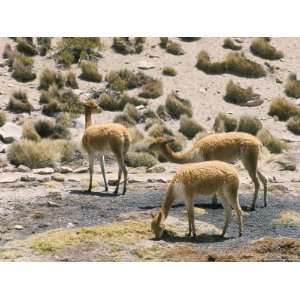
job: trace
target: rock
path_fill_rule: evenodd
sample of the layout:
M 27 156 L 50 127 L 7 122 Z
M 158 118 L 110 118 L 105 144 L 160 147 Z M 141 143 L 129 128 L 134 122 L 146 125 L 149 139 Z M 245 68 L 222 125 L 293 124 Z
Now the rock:
M 299 81 L 300 79 L 300 72 L 297 72 L 296 75 L 296 80 Z
M 28 175 L 24 175 L 26 176 L 21 176 L 20 180 L 24 182 L 31 182 L 36 181 L 36 177 L 34 176 Z
M 46 175 L 54 173 L 54 169 L 49 167 L 45 168 L 35 169 L 32 171 L 36 174 L 42 175 Z
M 112 186 L 116 186 L 117 184 L 117 179 L 108 179 L 108 185 Z
M 160 165 L 156 165 L 152 167 L 151 167 L 146 170 L 147 173 L 162 173 L 166 171 L 166 168 L 164 166 Z
M 130 184 L 135 183 L 141 183 L 145 181 L 141 180 L 133 179 L 128 179 L 128 183 Z
M 21 230 L 25 228 L 21 225 L 16 225 L 15 224 L 14 229 L 19 230 Z
M 145 106 L 143 105 L 140 105 L 136 106 L 137 111 L 138 110 L 141 110 L 145 108 Z
M 168 181 L 162 178 L 152 179 L 154 178 L 150 178 L 146 181 L 150 183 L 156 183 L 154 182 L 159 183 L 167 183 Z
M 88 167 L 81 167 L 76 169 L 75 168 L 74 173 L 78 174 L 79 173 L 87 173 L 89 169 Z
M 72 182 L 74 182 L 79 183 L 80 181 L 80 179 L 72 177 L 73 178 L 68 178 L 67 181 Z
M 6 153 L 6 151 L 7 145 L 6 145 L 0 141 L 0 153 Z
M 6 172 L 15 172 L 16 168 L 13 166 L 9 165 L 5 167 L 4 167 L 3 171 Z
M 0 183 L 14 183 L 18 181 L 19 177 L 17 176 L 6 175 L 2 175 L 1 174 Z
M 47 201 L 47 206 L 50 207 L 60 207 L 60 205 L 55 202 L 51 201 Z
M 74 228 L 76 226 L 74 224 L 70 222 L 70 223 L 67 224 L 67 228 Z
M 146 70 L 155 68 L 155 65 L 150 62 L 144 61 L 140 61 L 138 65 L 138 68 L 141 69 Z
M 263 104 L 264 101 L 262 99 L 258 98 L 259 99 L 251 100 L 250 100 L 241 105 L 241 106 L 254 107 L 258 106 L 262 104 Z
M 65 166 L 63 166 L 59 168 L 58 167 L 57 172 L 64 174 L 71 173 L 73 173 L 73 169 L 69 167 Z
M 297 167 L 298 159 L 298 157 L 296 153 L 288 153 L 281 155 L 276 162 L 282 167 L 281 171 L 286 171 L 284 170 L 291 171 L 295 171 Z
M 280 78 L 276 78 L 276 83 L 282 84 L 283 82 Z
M 28 172 L 32 170 L 28 167 L 24 165 L 19 165 L 16 169 L 17 172 Z
M 22 127 L 15 124 L 11 122 L 6 122 L 0 129 L 0 138 L 4 143 L 8 144 L 20 139 L 22 135 Z
M 62 182 L 66 181 L 65 180 L 63 176 L 58 174 L 55 174 L 51 176 L 51 179 L 55 181 Z
M 37 181 L 42 182 L 47 182 L 51 180 L 51 177 L 49 176 L 40 176 L 42 177 L 38 177 L 37 180 Z

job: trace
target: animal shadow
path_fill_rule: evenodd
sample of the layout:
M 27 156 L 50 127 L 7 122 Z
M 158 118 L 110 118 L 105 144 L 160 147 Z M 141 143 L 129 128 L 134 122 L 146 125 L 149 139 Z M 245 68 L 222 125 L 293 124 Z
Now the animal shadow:
M 109 192 L 93 191 L 90 192 L 85 190 L 70 190 L 69 194 L 86 195 L 102 197 L 116 197 L 121 196 L 121 194 L 117 194 Z

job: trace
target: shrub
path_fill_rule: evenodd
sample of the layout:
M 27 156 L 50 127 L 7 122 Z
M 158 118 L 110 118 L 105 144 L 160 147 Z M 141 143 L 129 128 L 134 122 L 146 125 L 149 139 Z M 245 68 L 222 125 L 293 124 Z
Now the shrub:
M 16 113 L 21 113 L 25 112 L 30 114 L 33 108 L 29 101 L 28 100 L 26 93 L 20 90 L 19 91 L 15 91 L 10 98 L 7 108 L 9 110 Z
M 152 126 L 148 129 L 148 133 L 151 137 L 155 138 L 167 135 L 173 136 L 174 135 L 172 131 L 172 130 L 169 129 L 164 123 L 160 122 L 154 122 Z
M 59 154 L 53 143 L 52 141 L 46 139 L 38 142 L 31 141 L 31 140 L 22 139 L 10 145 L 8 149 L 7 156 L 9 162 L 15 165 L 24 165 L 31 168 L 36 168 L 51 167 L 55 166 L 55 164 L 59 159 Z
M 19 52 L 24 54 L 28 56 L 33 56 L 37 55 L 37 50 L 35 45 L 31 42 L 22 38 L 18 38 L 17 41 L 17 45 L 16 47 Z
M 289 130 L 293 133 L 297 135 L 300 135 L 300 115 L 296 115 L 296 116 L 291 117 L 288 119 L 287 126 L 288 130 Z
M 153 166 L 157 164 L 158 162 L 156 158 L 150 154 L 145 152 L 146 153 L 140 152 L 129 152 L 126 154 L 125 161 L 125 162 L 127 166 L 136 168 L 137 167 L 146 167 L 148 168 Z
M 237 128 L 238 123 L 237 119 L 234 118 L 229 116 L 228 114 L 223 113 L 219 113 L 216 118 L 213 127 L 216 133 L 225 132 L 231 132 L 236 130 Z
M 161 48 L 166 49 L 168 41 L 169 41 L 169 38 L 167 37 L 160 37 L 160 44 L 159 44 Z
M 57 100 L 51 100 L 50 102 L 44 105 L 43 105 L 42 109 L 42 113 L 46 115 L 47 116 L 54 116 L 58 113 L 63 111 L 62 107 Z
M 163 71 L 163 75 L 170 76 L 176 76 L 177 74 L 177 72 L 175 68 L 171 67 L 164 67 Z
M 56 117 L 56 124 L 59 124 L 65 127 L 71 127 L 72 125 L 72 120 L 69 113 L 65 112 L 63 112 L 59 113 Z
M 33 60 L 23 55 L 16 55 L 11 58 L 12 60 L 12 77 L 21 82 L 26 82 L 34 80 L 36 78 L 36 74 L 34 73 L 33 72 Z
M 173 137 L 174 141 L 169 144 L 171 149 L 176 152 L 182 151 L 186 146 L 187 144 L 187 139 L 183 134 L 179 133 L 178 133 Z
M 25 139 L 31 140 L 36 142 L 41 140 L 41 138 L 39 134 L 36 131 L 34 127 L 34 122 L 32 120 L 28 120 L 23 124 L 22 131 L 22 138 Z
M 257 134 L 257 137 L 268 150 L 272 153 L 282 153 L 283 151 L 283 150 L 287 149 L 287 145 L 283 142 L 273 136 L 267 129 L 263 128 L 259 130 Z
M 39 88 L 44 90 L 48 90 L 50 86 L 55 84 L 59 89 L 64 87 L 65 81 L 65 79 L 62 73 L 60 72 L 56 72 L 47 68 L 45 69 L 44 69 L 40 77 L 40 83 Z
M 229 53 L 226 57 L 224 61 L 218 62 L 211 62 L 209 56 L 206 51 L 201 51 L 198 55 L 196 67 L 208 74 L 226 74 L 224 73 L 232 74 L 238 76 L 253 78 L 258 78 L 266 75 L 264 68 L 259 64 L 246 58 L 244 54 L 236 53 Z
M 292 73 L 289 77 L 287 83 L 285 87 L 285 92 L 287 96 L 295 98 L 300 98 L 300 81 L 297 80 L 296 75 L 297 74 Z
M 4 111 L 0 111 L 0 127 L 4 125 L 6 123 L 7 119 L 6 115 Z
M 37 37 L 37 43 L 39 46 L 38 50 L 40 55 L 44 57 L 51 48 L 51 38 L 49 37 Z
M 46 104 L 50 102 L 51 100 L 55 99 L 59 99 L 61 94 L 61 92 L 56 85 L 51 85 L 47 91 L 42 91 L 40 97 L 39 103 L 42 104 Z
M 145 106 L 147 105 L 147 101 L 143 99 L 135 98 L 137 97 L 132 97 L 127 94 L 122 94 L 120 98 L 122 103 L 124 103 L 124 107 L 126 103 L 129 103 L 135 106 L 139 106 L 141 105 Z
M 167 97 L 165 106 L 168 113 L 172 118 L 179 119 L 182 114 L 186 114 L 187 116 L 192 117 L 192 106 L 189 100 L 182 99 L 178 97 L 175 93 L 172 93 Z
M 131 118 L 128 114 L 124 113 L 123 113 L 116 115 L 113 120 L 114 123 L 118 123 L 124 125 L 126 127 L 132 127 L 136 125 L 136 124 L 135 120 Z
M 258 95 L 253 93 L 253 91 L 251 87 L 246 88 L 242 88 L 239 84 L 235 84 L 231 79 L 227 84 L 226 89 L 226 94 L 224 98 L 227 102 L 235 104 L 244 104 L 249 101 L 258 96 Z
M 125 107 L 123 112 L 129 116 L 129 117 L 137 122 L 139 122 L 141 120 L 142 116 L 141 114 L 136 108 L 133 104 L 127 103 Z
M 166 111 L 166 109 L 165 105 L 162 105 L 162 104 L 158 106 L 156 112 L 159 117 L 160 118 L 165 121 L 169 119 L 169 117 L 170 117 Z
M 276 116 L 278 117 L 280 121 L 285 121 L 289 119 L 289 118 L 293 116 L 300 115 L 300 110 L 298 106 L 292 102 L 282 97 L 278 97 L 278 98 L 273 99 L 270 106 L 268 115 L 272 116 Z
M 33 125 L 35 130 L 41 138 L 49 138 L 54 132 L 55 125 L 53 121 L 49 119 L 42 118 L 37 120 L 33 123 Z
M 82 61 L 80 65 L 81 69 L 81 73 L 80 77 L 85 80 L 93 82 L 101 82 L 102 80 L 102 76 L 98 71 L 97 66 L 95 63 L 87 61 Z
M 132 139 L 132 144 L 133 144 L 142 140 L 143 140 L 144 136 L 141 132 L 141 131 L 138 130 L 137 127 L 130 127 L 129 130 L 130 135 Z
M 97 51 L 103 47 L 100 38 L 94 37 L 65 37 L 59 42 L 57 47 L 58 49 L 56 56 L 58 63 L 63 65 L 68 68 L 71 64 L 78 63 L 80 59 L 92 60 L 97 58 Z
M 67 73 L 66 78 L 66 83 L 65 83 L 67 87 L 69 87 L 73 89 L 77 89 L 79 88 L 76 77 L 75 73 L 70 71 L 70 72 Z
M 179 43 L 174 42 L 169 40 L 167 43 L 166 47 L 166 51 L 171 54 L 176 55 L 183 55 L 184 53 L 184 51 Z
M 260 120 L 259 120 L 255 117 L 245 115 L 240 117 L 239 124 L 237 131 L 244 132 L 254 135 L 256 135 L 258 131 L 262 128 L 262 124 Z
M 118 53 L 124 54 L 124 55 L 128 54 L 141 53 L 143 49 L 143 46 L 146 40 L 146 38 L 141 37 L 137 37 L 132 41 L 127 37 L 116 37 L 113 39 L 113 43 L 112 48 Z
M 67 163 L 73 161 L 74 159 L 78 160 L 78 155 L 80 152 L 77 144 L 71 141 L 63 139 L 59 139 L 59 140 L 54 141 L 54 145 L 58 152 L 60 156 L 60 162 L 65 163 Z
M 199 124 L 196 120 L 185 115 L 182 115 L 180 119 L 180 127 L 179 132 L 180 132 L 190 139 L 193 139 L 198 132 L 204 132 L 206 131 L 204 127 Z
M 163 93 L 163 86 L 161 81 L 159 80 L 152 80 L 152 81 L 143 85 L 142 90 L 139 94 L 139 96 L 144 98 L 149 99 L 149 98 L 154 99 L 160 97 Z
M 228 49 L 235 50 L 233 51 L 241 50 L 242 47 L 240 45 L 236 45 L 233 41 L 233 40 L 229 38 L 225 38 L 227 39 L 224 39 L 223 46 L 223 48 Z
M 121 69 L 123 70 L 116 71 L 112 71 L 106 76 L 106 80 L 109 84 L 109 87 L 113 89 L 113 90 L 122 91 L 135 88 L 140 87 L 149 82 L 153 81 L 153 79 L 142 72 L 135 73 L 126 69 Z
M 275 60 L 279 59 L 283 57 L 283 53 L 281 51 L 277 51 L 275 47 L 272 46 L 269 42 L 269 41 L 264 38 L 257 38 L 253 40 L 251 44 L 250 49 L 253 54 L 262 58 L 271 60 Z
M 143 118 L 144 120 L 149 119 L 154 119 L 152 120 L 159 119 L 158 115 L 156 114 L 154 110 L 150 109 L 148 109 L 144 111 L 143 114 Z

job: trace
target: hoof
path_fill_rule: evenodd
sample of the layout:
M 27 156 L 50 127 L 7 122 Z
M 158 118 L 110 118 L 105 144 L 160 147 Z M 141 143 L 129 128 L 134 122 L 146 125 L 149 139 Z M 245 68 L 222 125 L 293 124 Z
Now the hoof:
M 185 237 L 191 237 L 191 233 L 187 233 L 186 232 Z

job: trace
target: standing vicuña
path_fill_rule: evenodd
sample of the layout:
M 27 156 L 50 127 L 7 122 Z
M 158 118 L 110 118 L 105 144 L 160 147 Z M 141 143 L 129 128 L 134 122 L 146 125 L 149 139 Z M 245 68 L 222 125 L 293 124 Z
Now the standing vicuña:
M 126 194 L 127 178 L 128 174 L 124 160 L 125 155 L 129 148 L 131 140 L 130 134 L 126 127 L 119 124 L 112 123 L 106 124 L 92 125 L 91 116 L 92 112 L 99 112 L 100 109 L 95 101 L 87 101 L 85 104 L 85 132 L 82 139 L 83 148 L 87 151 L 89 158 L 89 165 L 90 179 L 88 191 L 92 191 L 92 180 L 94 169 L 94 160 L 96 152 L 100 153 L 101 157 L 101 170 L 105 185 L 105 190 L 108 191 L 108 186 L 105 173 L 104 160 L 104 154 L 110 152 L 115 155 L 119 168 L 117 185 L 114 193 L 117 195 L 122 174 L 124 174 L 124 179 L 123 194 Z
M 236 212 L 239 223 L 239 236 L 241 236 L 243 228 L 242 217 L 242 212 L 238 198 L 239 178 L 236 169 L 231 165 L 227 163 L 219 161 L 210 161 L 208 162 L 204 162 L 187 164 L 180 168 L 176 173 L 168 187 L 166 195 L 159 213 L 152 215 L 153 220 L 152 221 L 151 226 L 156 238 L 160 238 L 162 236 L 164 229 L 164 222 L 168 215 L 170 209 L 173 203 L 176 198 L 183 198 L 187 209 L 188 216 L 189 230 L 188 235 L 196 236 L 196 233 L 194 219 L 194 209 L 193 200 L 196 195 L 209 195 L 215 193 L 220 196 L 225 212 L 225 224 L 221 235 L 224 236 L 231 219 L 233 208 Z
M 237 159 L 241 160 L 244 166 L 254 183 L 255 189 L 251 210 L 255 210 L 255 206 L 260 185 L 259 180 L 262 182 L 264 189 L 264 206 L 267 206 L 267 181 L 265 177 L 258 169 L 258 161 L 262 146 L 261 142 L 255 137 L 249 134 L 240 132 L 232 132 L 226 133 L 212 134 L 203 138 L 196 142 L 189 151 L 177 153 L 172 151 L 168 144 L 172 142 L 174 138 L 168 138 L 164 137 L 156 139 L 148 148 L 152 151 L 160 151 L 169 161 L 177 163 L 187 163 L 214 160 L 219 160 L 227 162 L 232 162 Z

